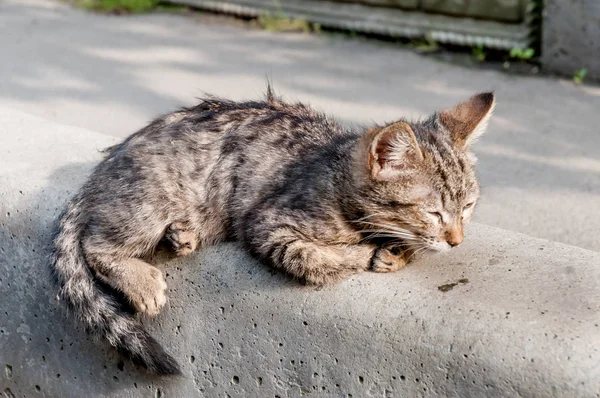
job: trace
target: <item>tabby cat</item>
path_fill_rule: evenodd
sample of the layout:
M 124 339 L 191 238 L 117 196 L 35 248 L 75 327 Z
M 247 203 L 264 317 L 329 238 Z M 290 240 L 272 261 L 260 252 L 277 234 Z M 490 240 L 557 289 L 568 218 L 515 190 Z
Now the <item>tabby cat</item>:
M 158 375 L 180 374 L 179 366 L 134 318 L 134 311 L 156 316 L 166 302 L 166 284 L 161 270 L 145 261 L 161 241 L 168 243 L 178 255 L 186 255 L 200 247 L 227 240 L 239 240 L 252 255 L 308 284 L 325 285 L 361 271 L 389 272 L 401 269 L 417 252 L 446 251 L 463 241 L 463 226 L 470 219 L 480 191 L 473 170 L 474 158 L 469 151 L 472 143 L 483 133 L 494 106 L 494 94 L 483 93 L 419 122 L 400 121 L 363 130 L 346 130 L 327 117 L 302 104 L 289 104 L 274 95 L 269 87 L 265 101 L 236 102 L 210 97 L 193 106 L 161 117 L 106 151 L 106 155 L 60 217 L 56 232 L 51 266 L 60 297 L 88 330 L 102 336 L 136 362 Z

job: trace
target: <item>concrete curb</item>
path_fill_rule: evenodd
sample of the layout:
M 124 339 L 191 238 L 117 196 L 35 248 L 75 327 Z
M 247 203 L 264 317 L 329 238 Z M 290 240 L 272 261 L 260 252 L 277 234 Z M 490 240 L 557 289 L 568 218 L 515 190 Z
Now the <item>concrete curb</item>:
M 567 2 L 558 0 L 546 0 L 543 12 L 543 26 L 541 62 L 544 68 L 549 71 L 572 77 L 575 72 L 583 68 L 587 69 L 587 80 L 600 81 L 600 29 L 600 3 L 593 0 L 576 0 Z
M 170 303 L 158 318 L 144 321 L 150 330 L 183 365 L 183 378 L 159 379 L 142 374 L 103 343 L 94 343 L 68 320 L 54 298 L 44 262 L 49 250 L 49 225 L 101 156 L 96 150 L 114 143 L 112 138 L 69 127 L 57 125 L 17 112 L 0 109 L 0 302 L 0 390 L 8 397 L 72 397 L 91 396 L 146 397 L 269 397 L 303 396 L 405 397 L 426 396 L 463 397 L 501 396 L 546 397 L 597 397 L 600 389 L 600 254 L 481 225 L 474 225 L 468 230 L 465 246 L 449 255 L 426 258 L 394 275 L 362 274 L 340 284 L 320 290 L 303 287 L 251 259 L 234 244 L 211 247 L 184 261 L 173 260 L 164 265 L 170 287 Z

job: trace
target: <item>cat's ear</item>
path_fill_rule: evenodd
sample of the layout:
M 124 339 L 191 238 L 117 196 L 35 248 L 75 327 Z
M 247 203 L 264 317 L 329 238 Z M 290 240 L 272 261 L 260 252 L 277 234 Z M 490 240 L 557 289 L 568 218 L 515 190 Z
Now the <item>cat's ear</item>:
M 470 145 L 480 136 L 484 133 L 495 106 L 495 98 L 492 92 L 476 94 L 468 100 L 457 105 L 450 109 L 444 110 L 439 113 L 438 118 L 439 122 L 448 130 L 455 144 L 458 148 L 467 150 Z
M 373 136 L 369 149 L 369 167 L 373 178 L 379 180 L 390 180 L 405 172 L 415 168 L 422 160 L 423 156 L 411 127 L 406 122 L 397 122 L 374 132 Z

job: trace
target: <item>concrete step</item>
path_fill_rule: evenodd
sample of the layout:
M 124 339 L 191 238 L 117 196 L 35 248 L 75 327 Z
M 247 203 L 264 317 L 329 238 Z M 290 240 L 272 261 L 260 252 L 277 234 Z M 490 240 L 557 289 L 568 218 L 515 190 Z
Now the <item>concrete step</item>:
M 114 143 L 114 138 L 76 128 L 56 124 L 12 110 L 0 108 L 0 326 L 0 390 L 8 397 L 34 396 L 59 397 L 105 396 L 116 397 L 217 397 L 322 396 L 391 397 L 439 396 L 444 397 L 596 397 L 600 389 L 600 254 L 478 224 L 470 225 L 464 246 L 448 254 L 424 258 L 396 274 L 361 274 L 330 288 L 316 289 L 302 286 L 258 263 L 233 243 L 207 248 L 184 260 L 173 260 L 161 266 L 168 275 L 170 302 L 156 319 L 142 319 L 150 331 L 182 365 L 183 377 L 169 380 L 151 377 L 120 358 L 105 342 L 94 342 L 68 318 L 55 300 L 46 264 L 50 248 L 50 224 L 84 180 L 100 157 L 98 150 Z

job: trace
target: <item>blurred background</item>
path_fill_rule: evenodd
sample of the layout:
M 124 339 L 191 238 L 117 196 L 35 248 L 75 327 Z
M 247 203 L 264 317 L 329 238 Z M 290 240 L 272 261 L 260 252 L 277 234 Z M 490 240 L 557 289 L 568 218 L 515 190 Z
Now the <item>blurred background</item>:
M 307 102 L 349 125 L 381 123 L 402 117 L 419 118 L 460 101 L 479 91 L 496 90 L 498 105 L 487 133 L 475 147 L 483 193 L 475 221 L 600 252 L 600 86 L 600 3 L 596 0 L 330 0 L 178 0 L 170 3 L 156 0 L 4 0 L 0 2 L 0 106 L 21 110 L 59 122 L 117 137 L 126 137 L 158 115 L 192 103 L 206 92 L 234 99 L 258 98 L 264 94 L 267 77 L 286 100 Z

